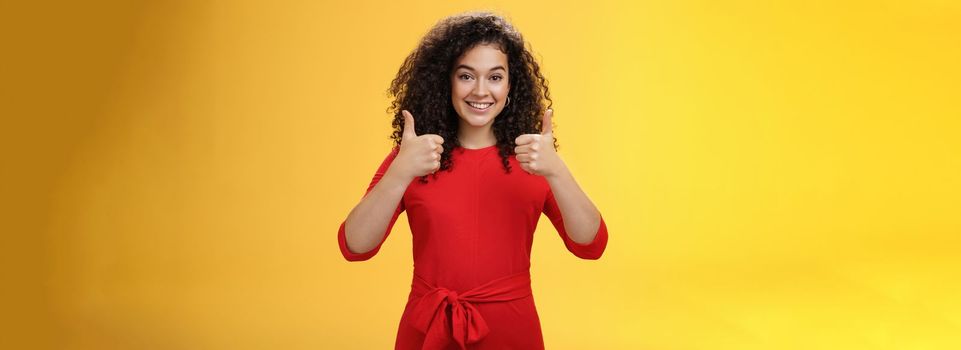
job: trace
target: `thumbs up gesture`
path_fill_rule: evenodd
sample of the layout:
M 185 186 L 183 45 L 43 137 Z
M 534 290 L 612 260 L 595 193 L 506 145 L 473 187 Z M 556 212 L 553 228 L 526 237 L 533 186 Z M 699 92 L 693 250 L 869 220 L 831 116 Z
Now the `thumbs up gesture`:
M 518 136 L 515 140 L 516 146 L 514 150 L 518 161 L 523 169 L 529 173 L 542 176 L 549 177 L 558 174 L 565 166 L 554 148 L 554 140 L 551 121 L 553 111 L 549 108 L 544 114 L 542 122 L 542 130 L 540 134 L 525 134 Z
M 407 177 L 414 178 L 436 172 L 440 167 L 440 161 L 443 150 L 443 139 L 440 135 L 432 134 L 416 135 L 414 118 L 408 110 L 402 110 L 405 120 L 399 153 L 391 165 L 391 169 L 393 169 Z

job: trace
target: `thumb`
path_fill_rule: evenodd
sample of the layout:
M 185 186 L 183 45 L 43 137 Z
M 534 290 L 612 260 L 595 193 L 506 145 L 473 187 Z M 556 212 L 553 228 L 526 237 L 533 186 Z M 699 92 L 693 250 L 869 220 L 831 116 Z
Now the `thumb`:
M 547 109 L 544 114 L 542 121 L 542 130 L 541 134 L 545 134 L 552 133 L 552 120 L 553 110 L 551 109 Z
M 414 119 L 411 113 L 406 110 L 403 110 L 402 113 L 404 116 L 404 128 L 403 132 L 402 139 L 409 139 L 417 137 L 415 130 L 415 124 Z

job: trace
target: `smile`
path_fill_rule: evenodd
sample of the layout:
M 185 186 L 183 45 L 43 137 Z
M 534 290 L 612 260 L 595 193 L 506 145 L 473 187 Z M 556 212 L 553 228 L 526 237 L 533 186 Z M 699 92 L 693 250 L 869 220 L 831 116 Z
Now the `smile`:
M 483 111 L 494 105 L 494 103 L 479 103 L 467 101 L 467 104 L 474 108 L 475 109 Z

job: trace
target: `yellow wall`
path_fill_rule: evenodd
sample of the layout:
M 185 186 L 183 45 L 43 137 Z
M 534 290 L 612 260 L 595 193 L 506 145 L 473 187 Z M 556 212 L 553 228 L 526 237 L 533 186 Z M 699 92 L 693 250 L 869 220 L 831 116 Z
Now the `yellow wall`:
M 212 2 L 67 2 L 57 5 L 2 5 L 2 18 L 2 222 L 2 348 L 122 349 L 390 349 L 409 286 L 412 263 L 407 218 L 402 217 L 379 255 L 363 264 L 343 261 L 335 242 L 336 228 L 360 197 L 374 170 L 389 150 L 386 88 L 401 62 L 424 32 L 442 16 L 469 9 L 495 9 L 510 17 L 538 53 L 551 84 L 561 155 L 604 215 L 612 238 L 600 261 L 581 261 L 568 253 L 546 219 L 542 219 L 532 258 L 534 291 L 549 349 L 956 349 L 961 347 L 961 160 L 961 44 L 961 4 L 951 0 L 918 1 L 771 1 L 557 2 L 480 1 Z

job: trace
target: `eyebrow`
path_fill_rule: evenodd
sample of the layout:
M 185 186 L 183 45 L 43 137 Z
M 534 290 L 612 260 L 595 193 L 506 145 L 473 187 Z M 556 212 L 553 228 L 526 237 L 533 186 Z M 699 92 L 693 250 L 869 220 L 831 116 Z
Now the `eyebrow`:
M 467 65 L 461 64 L 456 67 L 455 70 L 463 68 L 466 69 L 473 71 L 475 71 L 477 70 L 472 67 Z M 489 70 L 492 71 L 498 70 L 502 70 L 506 71 L 506 69 L 502 66 L 496 66 Z

